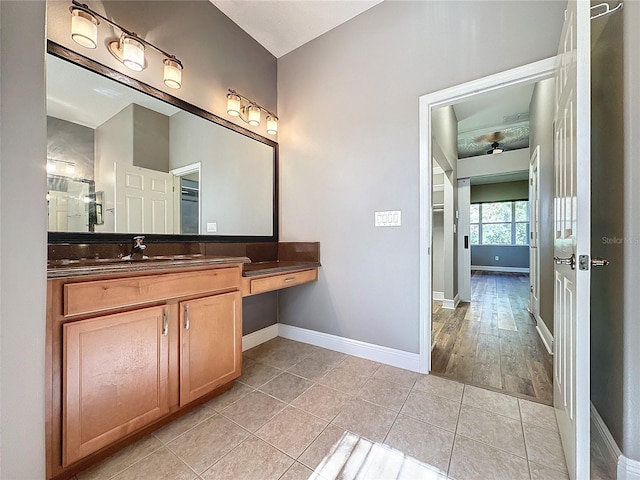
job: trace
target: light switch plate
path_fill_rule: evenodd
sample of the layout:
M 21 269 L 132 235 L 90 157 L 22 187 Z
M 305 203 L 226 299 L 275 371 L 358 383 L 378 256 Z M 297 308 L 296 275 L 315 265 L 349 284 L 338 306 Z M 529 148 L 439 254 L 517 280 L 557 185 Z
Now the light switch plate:
M 207 223 L 207 233 L 216 233 L 217 231 L 217 222 L 209 222 L 211 223 Z
M 401 211 L 379 211 L 374 213 L 374 224 L 376 227 L 391 226 L 401 226 Z

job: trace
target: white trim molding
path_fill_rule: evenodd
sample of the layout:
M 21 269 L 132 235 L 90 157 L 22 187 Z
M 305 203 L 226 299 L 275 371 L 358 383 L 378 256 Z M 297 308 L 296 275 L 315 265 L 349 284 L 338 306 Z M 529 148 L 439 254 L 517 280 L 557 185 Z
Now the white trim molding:
M 443 298 L 442 302 L 442 308 L 449 309 L 455 309 L 458 305 L 460 302 L 459 296 L 457 293 L 454 298 L 455 299 L 449 299 Z
M 279 324 L 279 336 L 293 340 L 299 341 L 328 349 L 382 363 L 404 369 L 419 372 L 419 354 L 399 350 L 356 340 L 288 325 L 283 324 Z
M 432 300 L 437 301 L 443 301 L 444 299 L 444 292 L 440 291 L 433 291 L 432 294 Z
M 536 322 L 536 329 L 539 335 L 549 354 L 553 355 L 553 340 L 554 342 L 553 336 L 549 330 L 547 326 L 540 316 L 535 316 Z
M 604 458 L 609 475 L 618 480 L 640 480 L 640 462 L 629 458 L 623 455 L 620 449 L 594 405 L 592 402 L 590 406 L 591 414 L 591 424 L 592 440 L 597 446 Z
M 278 336 L 279 330 L 279 324 L 276 324 L 263 328 L 257 331 L 243 336 L 242 339 L 242 350 L 243 352 L 249 349 L 266 342 Z
M 524 267 L 492 266 L 480 266 L 472 265 L 471 270 L 496 272 L 515 273 L 529 273 L 529 268 Z

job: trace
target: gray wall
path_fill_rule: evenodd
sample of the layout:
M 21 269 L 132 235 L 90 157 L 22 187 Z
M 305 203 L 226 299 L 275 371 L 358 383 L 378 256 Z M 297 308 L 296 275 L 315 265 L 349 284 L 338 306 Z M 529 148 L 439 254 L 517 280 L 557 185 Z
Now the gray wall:
M 0 479 L 41 479 L 45 477 L 44 447 L 45 329 L 47 211 L 45 199 L 47 185 L 45 165 L 47 142 L 45 99 L 44 47 L 45 5 L 42 1 L 4 1 L 0 1 L 0 96 L 2 104 L 0 111 L 0 392 Z
M 506 151 L 498 155 L 485 155 L 460 159 L 458 161 L 458 177 L 461 178 L 501 174 L 515 172 L 528 171 L 530 157 L 528 148 L 516 150 Z
M 243 336 L 275 324 L 278 322 L 277 314 L 278 312 L 278 291 L 243 297 Z
M 638 295 L 638 237 L 633 232 L 638 216 L 632 212 L 639 201 L 636 192 L 640 174 L 635 166 L 639 149 L 638 138 L 638 107 L 625 100 L 637 90 L 639 60 L 637 55 L 638 35 L 630 32 L 628 28 L 640 29 L 640 21 L 631 22 L 631 17 L 640 17 L 640 10 L 628 1 L 623 12 L 593 22 L 592 51 L 592 126 L 591 130 L 592 166 L 592 255 L 606 257 L 612 264 L 606 268 L 591 270 L 591 399 L 624 454 L 640 460 L 638 437 L 640 431 L 639 410 L 640 359 L 638 355 L 637 301 Z M 635 85 L 625 85 L 626 61 L 630 67 L 626 79 L 630 80 L 635 73 Z M 625 126 L 625 115 L 635 114 L 634 120 Z M 633 57 L 625 57 L 624 48 L 634 52 Z M 635 43 L 628 42 L 635 36 Z M 625 104 L 629 106 L 625 113 Z
M 471 203 L 497 202 L 515 200 L 527 200 L 529 195 L 529 185 L 527 180 L 521 181 L 499 183 L 471 185 L 470 192 L 470 199 Z
M 95 148 L 95 134 L 92 128 L 87 127 L 54 117 L 47 116 L 47 159 L 65 161 L 74 163 L 75 169 L 74 178 L 83 178 L 89 180 L 94 180 Z
M 201 190 L 202 207 L 202 219 L 201 232 L 207 233 L 206 225 L 209 221 L 217 223 L 217 235 L 272 235 L 273 227 L 273 148 L 267 145 L 210 122 L 187 112 L 179 112 L 170 117 L 170 147 L 171 169 L 201 161 L 201 184 L 207 186 Z
M 279 59 L 278 80 L 281 152 L 281 232 L 283 240 L 319 240 L 322 245 L 322 265 L 319 282 L 280 293 L 280 322 L 415 353 L 419 351 L 419 123 L 418 100 L 421 95 L 542 59 L 556 54 L 566 2 L 518 2 L 395 1 L 382 3 Z M 402 210 L 402 227 L 374 228 L 374 210 Z M 501 52 L 487 60 L 487 52 Z
M 169 173 L 169 117 L 139 105 L 133 103 L 133 165 L 144 168 Z
M 486 245 L 471 245 L 471 262 L 472 268 L 481 266 L 504 267 L 529 268 L 529 246 L 508 246 Z M 499 260 L 495 260 L 495 256 L 499 256 Z
M 540 297 L 540 317 L 553 335 L 554 329 L 554 277 L 553 254 L 555 234 L 553 220 L 554 175 L 553 156 L 553 121 L 555 105 L 555 79 L 548 79 L 535 84 L 530 105 L 530 154 L 532 155 L 536 146 L 540 145 L 538 172 L 539 196 L 539 246 L 538 250 L 540 261 L 539 275 L 540 279 L 539 293 Z

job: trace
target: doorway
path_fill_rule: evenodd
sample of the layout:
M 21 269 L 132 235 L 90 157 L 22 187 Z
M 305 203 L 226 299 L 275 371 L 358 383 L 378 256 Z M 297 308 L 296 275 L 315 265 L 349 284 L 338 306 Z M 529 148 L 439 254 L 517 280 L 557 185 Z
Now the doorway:
M 421 287 L 420 304 L 420 363 L 421 371 L 428 372 L 432 370 L 431 350 L 433 345 L 432 325 L 433 305 L 432 299 L 433 285 L 432 272 L 434 259 L 432 202 L 433 194 L 433 160 L 440 146 L 432 141 L 433 115 L 435 109 L 449 106 L 475 95 L 495 91 L 504 87 L 538 82 L 553 76 L 554 58 L 538 62 L 421 97 L 420 101 L 421 147 L 420 167 L 421 175 L 420 202 L 420 283 Z M 453 214 L 459 216 L 458 205 L 455 206 Z M 454 223 L 458 224 L 458 217 Z M 528 290 L 528 283 L 525 289 Z

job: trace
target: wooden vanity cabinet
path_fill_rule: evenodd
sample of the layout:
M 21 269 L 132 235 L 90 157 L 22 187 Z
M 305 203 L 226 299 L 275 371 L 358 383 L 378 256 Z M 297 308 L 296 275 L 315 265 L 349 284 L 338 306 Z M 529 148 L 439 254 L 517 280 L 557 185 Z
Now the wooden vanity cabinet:
M 48 279 L 47 349 L 47 478 L 60 480 L 69 478 L 147 433 L 230 387 L 233 380 L 241 375 L 242 357 L 242 326 L 241 263 L 167 269 L 163 271 L 123 273 Z
M 69 323 L 63 325 L 63 465 L 66 466 L 110 444 L 169 413 L 168 379 L 169 375 L 168 307 L 159 306 Z
M 239 291 L 187 301 L 180 302 L 180 406 L 183 406 L 240 376 L 241 372 L 242 333 L 241 310 L 242 298 Z

